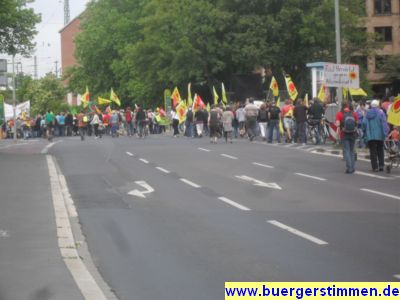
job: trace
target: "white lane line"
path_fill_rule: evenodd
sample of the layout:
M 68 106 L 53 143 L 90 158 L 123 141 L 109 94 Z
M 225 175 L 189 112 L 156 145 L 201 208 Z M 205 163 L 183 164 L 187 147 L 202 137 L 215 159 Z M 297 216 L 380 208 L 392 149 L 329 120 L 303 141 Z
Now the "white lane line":
M 255 162 L 254 162 L 251 164 L 258 166 L 260 166 L 266 168 L 270 168 L 271 169 L 275 167 L 268 165 Z
M 369 189 L 361 188 L 361 191 L 363 191 L 379 195 L 394 199 L 399 200 L 400 200 L 400 197 L 395 195 L 384 193 L 377 191 Z
M 370 173 L 359 171 L 355 171 L 355 174 L 364 176 L 371 177 L 379 179 L 386 179 L 390 180 L 393 178 L 381 176 Z
M 150 162 L 142 158 L 139 159 L 139 160 L 146 164 L 150 164 L 148 163 Z
M 180 178 L 180 182 L 181 181 L 195 188 L 201 188 L 201 186 L 197 185 L 197 184 L 190 181 L 186 179 L 182 178 Z
M 198 148 L 198 150 L 206 152 L 211 152 L 211 150 L 203 148 Z
M 245 211 L 250 211 L 251 209 L 238 203 L 231 200 L 227 198 L 223 197 L 219 197 L 218 199 L 222 201 L 239 209 Z
M 395 278 L 400 280 L 400 274 L 397 274 L 392 276 L 396 277 Z
M 239 159 L 238 158 L 227 154 L 221 154 L 221 156 L 235 160 Z
M 308 240 L 316 244 L 321 245 L 327 245 L 328 243 L 324 241 L 313 236 L 298 230 L 292 227 L 286 225 L 275 220 L 266 221 L 271 224 L 289 232 L 303 238 Z
M 160 167 L 157 167 L 155 168 L 162 172 L 167 174 L 171 174 L 169 173 L 171 172 L 165 169 Z
M 58 142 L 53 142 L 44 147 L 41 151 L 41 154 L 47 154 L 49 149 L 56 144 L 60 142 L 61 141 L 56 141 Z
M 135 155 L 130 152 L 126 152 L 126 154 L 132 157 Z
M 324 178 L 314 176 L 302 173 L 295 173 L 295 175 L 296 175 L 308 178 L 317 180 L 322 181 L 326 181 L 326 179 Z
M 8 231 L 6 230 L 0 230 L 0 238 L 3 238 L 10 237 L 10 235 Z

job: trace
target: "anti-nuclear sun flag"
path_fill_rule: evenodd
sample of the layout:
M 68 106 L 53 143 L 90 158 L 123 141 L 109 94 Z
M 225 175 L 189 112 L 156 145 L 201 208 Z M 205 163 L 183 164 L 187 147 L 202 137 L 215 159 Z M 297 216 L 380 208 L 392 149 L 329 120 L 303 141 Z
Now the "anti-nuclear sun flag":
M 176 111 L 179 117 L 179 122 L 180 124 L 184 122 L 185 122 L 186 118 L 186 114 L 187 106 L 185 101 L 181 101 L 176 108 Z
M 296 100 L 298 93 L 294 83 L 293 82 L 290 76 L 291 75 L 285 75 L 285 79 L 287 88 L 289 95 L 292 100 Z
M 388 114 L 388 123 L 389 123 L 395 126 L 400 126 L 400 96 L 397 96 L 390 108 Z
M 270 86 L 270 90 L 272 90 L 274 98 L 275 96 L 276 98 L 279 94 L 279 87 L 277 82 L 274 76 L 273 76 L 271 80 Z

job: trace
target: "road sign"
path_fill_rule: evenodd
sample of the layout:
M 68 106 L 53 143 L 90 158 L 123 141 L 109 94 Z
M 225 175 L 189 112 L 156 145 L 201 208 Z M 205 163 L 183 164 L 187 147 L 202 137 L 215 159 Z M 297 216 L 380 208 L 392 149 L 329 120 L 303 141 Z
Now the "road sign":
M 145 194 L 148 194 L 154 192 L 154 189 L 144 181 L 136 181 L 135 183 L 145 189 L 144 191 L 140 191 L 136 189 L 129 192 L 128 194 L 134 196 L 136 196 L 142 198 L 146 198 Z
M 325 82 L 327 87 L 355 88 L 356 89 L 360 88 L 359 67 L 358 65 L 341 64 L 326 63 L 324 66 L 324 74 Z

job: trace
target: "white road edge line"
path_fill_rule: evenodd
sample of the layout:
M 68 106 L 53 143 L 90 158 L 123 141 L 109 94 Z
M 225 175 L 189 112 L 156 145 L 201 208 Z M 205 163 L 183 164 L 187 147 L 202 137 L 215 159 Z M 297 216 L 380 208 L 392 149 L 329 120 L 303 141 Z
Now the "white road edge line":
M 52 157 L 48 155 L 46 156 L 50 179 L 51 192 L 56 219 L 58 244 L 64 262 L 71 273 L 84 298 L 87 299 L 92 299 L 107 300 L 101 289 L 92 276 L 81 259 L 77 251 L 75 242 L 71 227 L 67 210 L 65 204 L 65 200 L 63 196 L 62 189 L 59 177 L 57 173 L 56 167 Z
M 190 181 L 186 179 L 182 178 L 180 178 L 180 182 L 181 181 L 195 188 L 201 188 L 201 186 L 197 185 L 197 184 Z
M 206 152 L 211 152 L 211 150 L 203 148 L 198 148 L 198 150 Z
M 326 179 L 324 178 L 314 176 L 302 173 L 295 173 L 295 175 L 296 175 L 308 178 L 317 180 L 322 181 L 326 181 Z
M 392 276 L 396 277 L 395 278 L 400 280 L 400 274 L 396 274 Z
M 268 165 L 255 162 L 251 163 L 254 165 L 261 166 L 261 167 L 273 169 L 275 167 Z
M 146 164 L 150 164 L 148 163 L 150 162 L 142 158 L 139 159 L 139 160 Z
M 369 173 L 360 171 L 355 171 L 355 174 L 359 175 L 368 176 L 366 177 L 371 177 L 379 179 L 383 179 L 392 180 L 392 178 L 383 176 L 381 176 Z
M 171 172 L 165 169 L 160 167 L 157 167 L 155 168 L 162 172 L 167 174 L 171 174 L 169 173 Z
M 298 230 L 292 227 L 286 225 L 275 220 L 266 221 L 271 224 L 289 232 L 293 234 L 303 238 L 312 242 L 319 245 L 325 245 L 329 244 L 327 242 L 317 238 L 313 236 Z
M 133 157 L 135 155 L 130 152 L 126 152 L 127 155 Z
M 400 197 L 398 196 L 397 196 L 390 194 L 384 193 L 377 191 L 369 189 L 362 188 L 359 190 L 363 191 L 379 195 L 394 199 L 399 200 L 400 200 Z
M 232 159 L 236 160 L 239 158 L 226 154 L 221 154 L 221 156 Z
M 224 202 L 241 210 L 246 211 L 251 211 L 251 209 L 238 203 L 231 200 L 227 198 L 223 197 L 219 197 L 218 199 Z

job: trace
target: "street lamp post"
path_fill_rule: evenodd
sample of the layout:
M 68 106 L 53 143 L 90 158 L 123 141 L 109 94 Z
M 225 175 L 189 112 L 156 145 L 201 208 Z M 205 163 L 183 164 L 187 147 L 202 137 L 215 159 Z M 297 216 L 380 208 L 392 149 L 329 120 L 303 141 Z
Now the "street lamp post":
M 336 62 L 337 64 L 341 64 L 341 41 L 340 22 L 339 2 L 339 0 L 335 0 L 335 23 L 336 43 Z M 338 95 L 338 101 L 339 107 L 341 106 L 343 97 L 342 89 L 340 86 L 337 91 Z
M 13 118 L 14 122 L 13 131 L 13 140 L 16 141 L 17 139 L 17 134 L 16 109 L 16 100 L 15 81 L 15 55 L 13 55 L 12 58 L 12 88 L 13 106 Z

